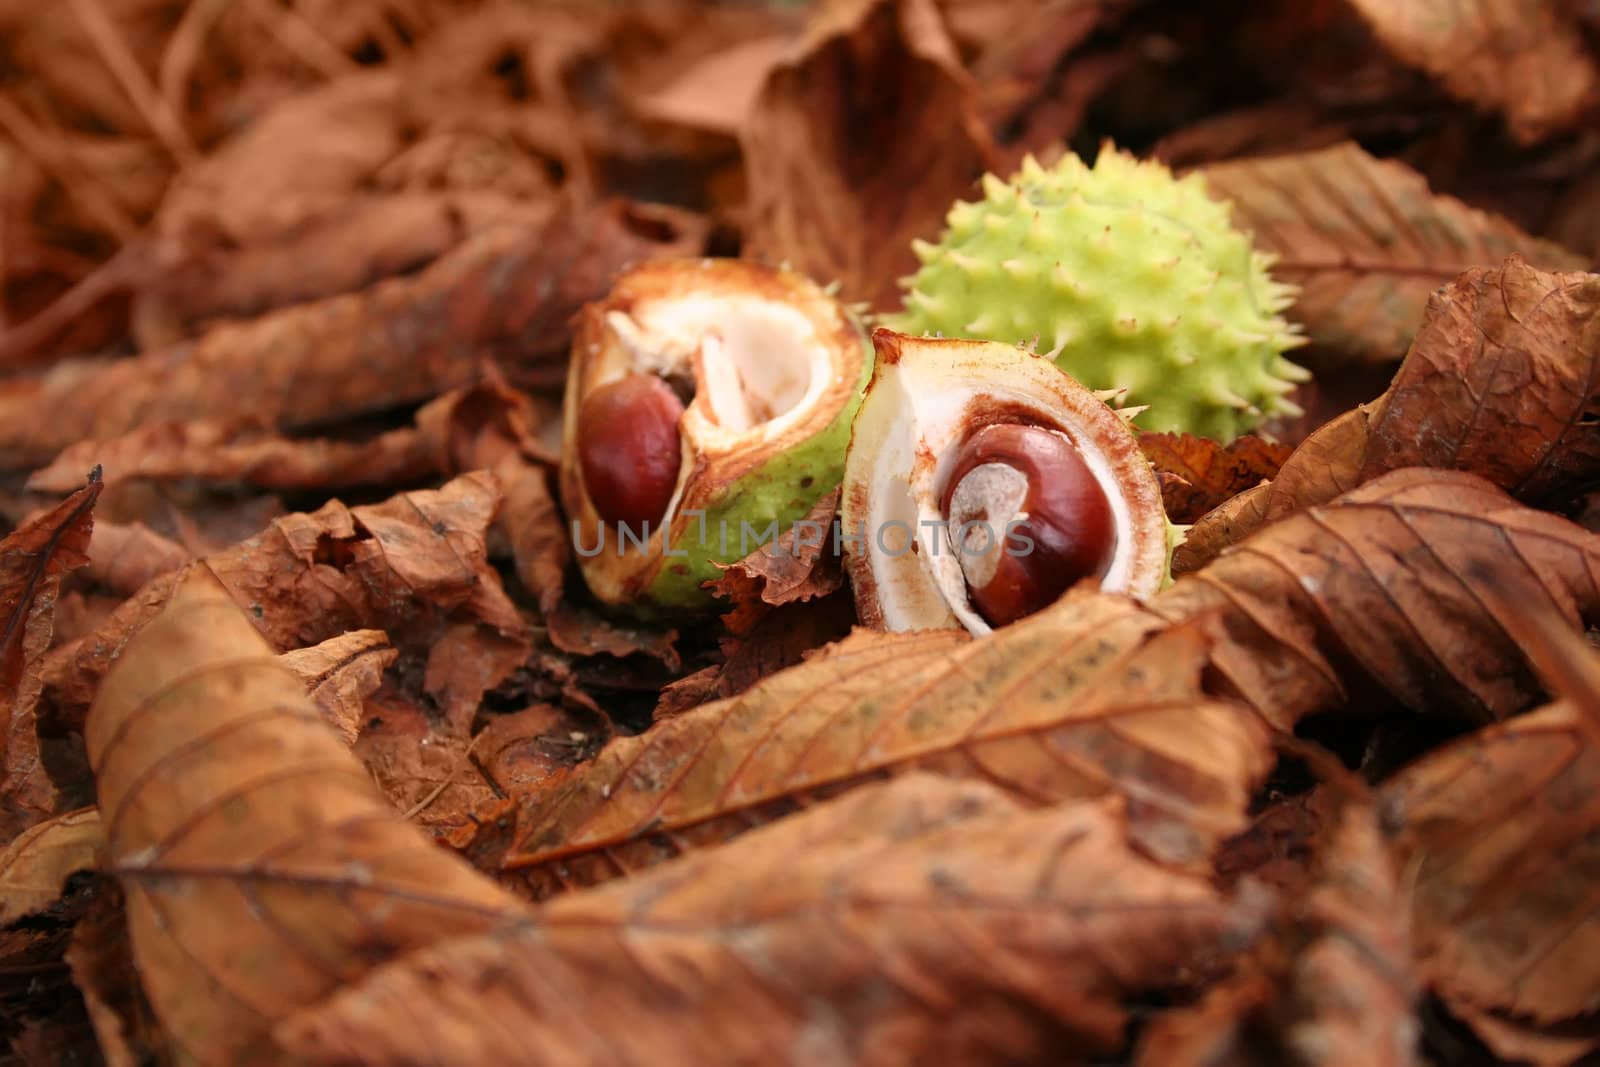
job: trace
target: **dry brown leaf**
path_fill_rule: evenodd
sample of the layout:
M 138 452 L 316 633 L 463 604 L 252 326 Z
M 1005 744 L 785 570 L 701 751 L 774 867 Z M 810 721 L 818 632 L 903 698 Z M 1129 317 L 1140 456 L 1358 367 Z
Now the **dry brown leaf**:
M 1502 718 L 1533 705 L 1543 690 L 1531 673 L 1508 611 L 1486 596 L 1490 584 L 1515 590 L 1514 600 L 1550 605 L 1569 626 L 1600 618 L 1600 538 L 1557 516 L 1521 506 L 1482 478 L 1459 472 L 1407 468 L 1382 476 L 1324 506 L 1313 507 L 1272 524 L 1149 601 L 1152 611 L 1175 621 L 1221 610 L 1226 638 L 1217 646 L 1214 662 L 1227 683 L 1275 726 L 1288 731 L 1303 714 L 1340 707 L 1375 690 L 1418 712 L 1451 712 L 1484 720 Z
M 1445 1003 L 1494 1047 L 1559 1061 L 1576 1044 L 1600 1042 L 1594 1014 L 1600 1010 L 1600 923 L 1593 892 L 1600 879 L 1600 849 L 1593 830 L 1600 818 L 1600 656 L 1581 635 L 1568 632 L 1560 615 L 1509 588 L 1493 587 L 1488 596 L 1515 619 L 1515 631 L 1562 700 L 1525 716 L 1484 729 L 1428 754 L 1384 785 L 1384 822 L 1399 839 L 1408 867 L 1409 901 L 1422 974 Z
M 146 424 L 209 418 L 217 411 L 279 429 L 311 426 L 428 399 L 476 378 L 471 352 L 501 360 L 510 377 L 550 378 L 547 362 L 564 353 L 570 336 L 566 320 L 581 303 L 602 296 L 623 264 L 648 255 L 698 250 L 701 236 L 684 213 L 643 216 L 624 204 L 609 204 L 588 213 L 563 213 L 543 231 L 504 227 L 473 237 L 414 277 L 385 280 L 365 291 L 285 308 L 256 319 L 219 324 L 194 341 L 115 361 L 79 361 L 57 366 L 41 379 L 0 383 L 0 451 L 9 466 L 36 466 L 77 442 L 117 437 Z
M 1600 276 L 1584 273 L 1551 274 L 1536 270 L 1514 255 L 1498 270 L 1470 270 L 1429 300 L 1427 315 L 1406 358 L 1385 395 L 1330 422 L 1302 443 L 1271 483 L 1235 497 L 1199 522 L 1173 557 L 1178 573 L 1195 569 L 1244 536 L 1299 509 L 1320 504 L 1387 471 L 1412 465 L 1474 471 L 1530 504 L 1562 503 L 1565 497 L 1592 484 L 1600 470 L 1600 437 L 1594 430 L 1600 415 Z
M 224 589 L 203 572 L 195 572 L 177 589 L 165 610 L 133 639 L 102 687 L 88 722 L 88 752 L 96 773 L 110 868 L 124 885 L 135 960 L 149 1000 L 182 1055 L 204 1063 L 282 1061 L 267 1035 L 278 1018 L 326 996 L 383 960 L 453 933 L 487 930 L 522 916 L 520 906 L 401 822 L 374 790 L 369 779 Z
M 475 627 L 476 642 L 464 651 L 459 631 L 449 654 L 471 653 L 463 670 L 485 661 L 503 666 L 507 648 L 525 649 L 524 625 L 487 561 L 486 531 L 500 500 L 494 480 L 482 472 L 464 475 L 435 490 L 403 493 L 382 504 L 349 508 L 333 501 L 315 513 L 284 516 L 260 535 L 190 565 L 217 578 L 271 644 L 281 650 L 304 648 L 353 629 L 382 629 L 410 662 L 426 670 L 440 651 L 440 635 L 463 623 Z M 180 577 L 172 574 L 154 580 L 116 611 L 107 624 L 75 649 L 62 649 L 46 670 L 51 722 L 61 731 L 77 730 L 105 672 L 137 629 L 161 609 Z M 459 716 L 475 711 L 479 698 L 451 687 L 447 677 L 438 693 L 455 701 L 450 713 Z
M 42 909 L 60 897 L 67 880 L 73 873 L 97 868 L 103 837 L 97 809 L 85 808 L 64 814 L 32 826 L 14 838 L 0 855 L 0 926 L 6 926 L 23 916 Z
M 129 1067 L 173 1060 L 173 1052 L 142 993 L 129 942 L 123 895 L 115 882 L 103 879 L 95 887 L 94 895 L 84 915 L 74 925 L 65 960 L 70 967 L 73 984 L 82 995 L 100 1053 L 108 1067 Z
M 469 812 L 495 802 L 500 796 L 473 757 L 474 742 L 452 724 L 443 723 L 415 698 L 391 684 L 382 686 L 364 702 L 360 733 L 353 750 L 392 806 L 400 814 L 437 837 L 470 827 Z
M 284 652 L 279 661 L 302 682 L 310 699 L 326 722 L 333 727 L 347 745 L 354 745 L 359 732 L 364 700 L 375 692 L 382 682 L 384 669 L 396 662 L 399 652 L 390 645 L 386 634 L 379 630 L 355 630 L 328 639 L 313 647 Z
M 1527 144 L 1576 126 L 1600 96 L 1600 73 L 1579 29 L 1561 0 L 1348 0 L 1368 20 L 1379 39 L 1401 60 L 1429 72 L 1457 97 L 1503 115 L 1513 136 Z
M 27 484 L 30 489 L 57 493 L 73 483 L 73 473 L 100 464 L 109 483 L 138 478 L 159 481 L 195 480 L 282 490 L 416 483 L 438 472 L 427 449 L 415 431 L 404 427 L 361 442 L 286 438 L 246 419 L 201 419 L 189 422 L 164 422 L 144 425 L 111 439 L 82 441 L 64 449 L 51 463 L 32 474 Z
M 738 696 L 665 719 L 640 736 L 615 740 L 594 760 L 521 803 L 511 816 L 489 820 L 463 848 L 482 870 L 504 870 L 512 885 L 535 897 L 617 876 L 708 842 L 720 841 L 838 789 L 881 775 L 928 767 L 991 781 L 1032 803 L 1110 794 L 1127 795 L 1134 839 L 1153 853 L 1180 863 L 1203 860 L 1217 841 L 1243 827 L 1246 796 L 1271 762 L 1264 729 L 1248 710 L 1200 696 L 1200 676 L 1211 652 L 1208 631 L 1198 624 L 1165 628 L 1154 616 L 1122 598 L 1073 597 L 1031 620 L 976 643 L 953 631 L 890 635 L 861 632 Z
M 8 840 L 55 812 L 56 790 L 40 761 L 35 711 L 44 685 L 42 662 L 51 641 L 54 610 L 64 575 L 86 563 L 93 527 L 93 509 L 103 487 L 98 471 L 93 471 L 88 484 L 51 509 L 27 521 L 0 542 L 0 717 L 0 840 Z
M 473 758 L 494 789 L 503 796 L 527 792 L 550 781 L 560 773 L 593 757 L 614 734 L 610 721 L 599 714 L 586 714 L 542 703 L 512 714 L 494 716 L 472 742 Z
M 1289 313 L 1318 344 L 1370 361 L 1394 361 L 1406 352 L 1431 293 L 1469 268 L 1495 266 L 1516 252 L 1548 270 L 1579 270 L 1588 265 L 1584 257 L 1524 233 L 1504 219 L 1476 210 L 1451 197 L 1431 193 L 1424 179 L 1400 162 L 1376 159 L 1349 142 L 1325 149 L 1282 156 L 1225 162 L 1201 168 L 1212 194 L 1230 201 L 1236 224 L 1253 233 L 1256 246 L 1276 256 L 1273 276 L 1302 288 Z
M 933 0 L 853 0 L 819 19 L 801 55 L 772 69 L 741 135 L 750 190 L 750 216 L 746 253 L 775 263 L 781 261 L 822 282 L 839 281 L 843 297 L 885 310 L 899 306 L 896 278 L 916 269 L 911 239 L 936 235 L 951 203 L 972 193 L 972 183 L 994 164 L 989 136 L 977 114 L 974 84 L 962 69 Z
M 1170 870 L 1139 856 L 1129 842 L 1118 804 L 1083 802 L 1030 811 L 994 787 L 918 775 L 859 791 L 630 881 L 567 897 L 541 910 L 536 924 L 499 936 L 458 939 L 371 974 L 369 979 L 278 1027 L 284 1044 L 308 1062 L 581 1062 L 598 1064 L 991 1062 L 1051 1062 L 1113 1052 L 1124 1042 L 1125 998 L 1172 982 L 1180 966 L 1243 940 L 1257 921 L 1249 908 L 1224 902 L 1203 876 Z
M 818 500 L 802 520 L 789 526 L 779 537 L 725 568 L 722 575 L 710 586 L 717 595 L 732 601 L 732 609 L 724 615 L 724 622 L 733 633 L 746 633 L 773 607 L 829 595 L 843 586 L 844 576 L 840 556 L 827 548 L 829 538 L 818 536 L 816 545 L 798 535 L 803 530 L 831 530 L 838 508 L 840 492 L 836 489 Z
M 1139 446 L 1157 473 L 1161 485 L 1164 508 L 1171 523 L 1190 524 L 1218 505 L 1276 475 L 1292 449 L 1248 434 L 1226 445 L 1212 439 L 1187 434 L 1140 432 Z
M 175 542 L 154 532 L 141 522 L 123 524 L 100 520 L 95 523 L 89 549 L 89 559 L 83 571 L 83 576 L 122 598 L 131 595 L 154 578 L 177 569 L 189 560 L 190 553 Z
M 1136 1062 L 1141 1067 L 1199 1067 L 1203 1065 L 1329 1067 L 1406 1067 L 1417 1062 L 1418 1025 L 1412 1009 L 1418 992 L 1412 974 L 1409 928 L 1396 863 L 1381 832 L 1372 799 L 1351 782 L 1318 843 L 1316 854 L 1299 870 L 1301 883 L 1280 893 L 1278 913 L 1263 945 L 1241 962 L 1236 973 L 1212 989 L 1199 1004 L 1159 1016 L 1142 1037 Z

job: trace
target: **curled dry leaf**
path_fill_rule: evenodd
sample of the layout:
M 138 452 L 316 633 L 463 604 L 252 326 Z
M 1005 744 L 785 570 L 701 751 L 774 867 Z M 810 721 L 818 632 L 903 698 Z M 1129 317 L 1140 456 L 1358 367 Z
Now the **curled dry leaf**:
M 1546 274 L 1513 255 L 1501 268 L 1470 270 L 1430 299 L 1426 317 L 1406 358 L 1385 395 L 1326 424 L 1299 446 L 1270 484 L 1243 493 L 1198 522 L 1174 557 L 1175 572 L 1194 570 L 1246 535 L 1299 509 L 1319 504 L 1387 471 L 1413 465 L 1474 471 L 1528 503 L 1557 503 L 1592 484 L 1600 470 L 1600 309 L 1600 274 Z
M 831 534 L 841 494 L 837 489 L 820 498 L 803 519 L 788 526 L 779 537 L 758 547 L 754 552 L 725 568 L 721 577 L 712 586 L 717 595 L 733 602 L 723 620 L 734 633 L 745 633 L 773 607 L 807 601 L 833 593 L 843 586 L 844 578 L 840 557 L 831 550 Z
M 386 634 L 379 630 L 355 630 L 333 637 L 313 647 L 289 651 L 280 655 L 280 662 L 302 682 L 310 699 L 324 719 L 348 745 L 353 745 L 359 732 L 364 700 L 375 692 L 382 683 L 384 669 L 396 662 L 399 652 L 390 645 Z
M 32 826 L 14 838 L 0 855 L 0 928 L 21 917 L 45 908 L 60 897 L 67 880 L 75 872 L 94 869 L 98 865 L 103 836 L 97 809 L 87 808 L 67 813 Z
M 521 916 L 516 903 L 402 823 L 378 795 L 366 774 L 308 701 L 298 680 L 288 673 L 224 589 L 202 572 L 195 572 L 178 587 L 166 609 L 132 640 L 102 688 L 88 722 L 87 741 L 104 819 L 108 864 L 124 887 L 135 959 L 150 1002 L 181 1054 L 207 1064 L 271 1058 L 270 1026 L 297 1008 L 319 1000 L 383 960 L 450 934 L 487 930 Z
M 8 840 L 53 813 L 57 794 L 40 761 L 35 711 L 43 688 L 42 661 L 51 640 L 56 601 L 64 574 L 87 563 L 93 525 L 93 509 L 103 487 L 98 471 L 93 471 L 88 484 L 51 509 L 27 521 L 0 542 L 0 839 Z
M 1197 1005 L 1160 1015 L 1142 1037 L 1136 1062 L 1141 1067 L 1198 1067 L 1202 1065 L 1334 1067 L 1359 1064 L 1369 1067 L 1406 1067 L 1417 1062 L 1418 1027 L 1412 1008 L 1418 992 L 1412 974 L 1409 927 L 1396 863 L 1381 832 L 1372 798 L 1351 781 L 1322 835 L 1308 869 L 1296 864 L 1304 884 L 1286 888 L 1279 896 L 1277 912 L 1264 941 Z
M 108 482 L 139 478 L 160 481 L 195 480 L 282 490 L 416 483 L 437 471 L 416 431 L 404 428 L 384 433 L 368 441 L 352 442 L 323 439 L 289 439 L 248 420 L 201 419 L 189 422 L 167 422 L 144 425 L 111 439 L 82 441 L 66 448 L 50 463 L 28 478 L 29 489 L 59 492 L 75 472 L 98 463 L 104 468 Z
M 153 531 L 141 522 L 122 524 L 101 520 L 95 523 L 89 550 L 89 559 L 83 571 L 83 576 L 109 591 L 122 597 L 130 596 L 148 582 L 161 575 L 176 570 L 189 560 L 190 554 L 183 546 Z
M 521 620 L 487 561 L 486 530 L 500 499 L 492 478 L 475 472 L 456 479 L 437 490 L 403 493 L 379 505 L 346 508 L 335 500 L 312 514 L 291 514 L 273 522 L 262 534 L 190 565 L 217 578 L 275 649 L 301 649 L 353 629 L 372 628 L 384 630 L 403 653 L 425 664 L 438 654 L 438 637 L 454 625 L 473 624 L 482 660 L 503 663 L 505 649 L 526 641 Z M 47 697 L 55 729 L 77 730 L 102 678 L 131 636 L 166 603 L 180 576 L 171 574 L 158 578 L 134 595 L 92 636 L 48 664 Z M 452 652 L 461 652 L 465 638 L 458 631 Z M 457 691 L 457 702 L 467 702 L 468 694 Z
M 1448 711 L 1485 720 L 1502 718 L 1531 705 L 1541 693 L 1505 608 L 1485 595 L 1489 584 L 1514 590 L 1511 599 L 1548 605 L 1570 626 L 1600 618 L 1600 538 L 1557 516 L 1520 506 L 1488 482 L 1466 473 L 1409 468 L 1389 473 L 1331 502 L 1279 520 L 1149 601 L 1151 610 L 1174 621 L 1221 610 L 1225 635 L 1213 658 L 1230 691 L 1240 694 L 1274 725 L 1288 731 L 1303 714 L 1338 707 L 1374 689 L 1418 712 Z
M 1421 972 L 1435 991 L 1492 1046 L 1514 1056 L 1545 1043 L 1550 1051 L 1600 1045 L 1593 1018 L 1600 1009 L 1600 919 L 1596 919 L 1595 886 L 1600 883 L 1600 849 L 1593 830 L 1600 817 L 1600 658 L 1584 638 L 1567 630 L 1558 614 L 1498 587 L 1490 593 L 1515 617 L 1514 628 L 1563 700 L 1506 723 L 1494 725 L 1430 753 L 1384 785 L 1384 819 L 1401 844 L 1408 865 L 1410 906 Z
M 64 448 L 82 441 L 115 437 L 150 423 L 204 419 L 219 411 L 277 429 L 314 425 L 421 401 L 471 381 L 476 368 L 464 351 L 502 359 L 510 371 L 539 376 L 538 363 L 564 350 L 570 337 L 565 320 L 582 303 L 602 296 L 622 264 L 653 254 L 694 249 L 700 242 L 689 217 L 639 221 L 624 204 L 608 204 L 590 213 L 560 215 L 544 230 L 497 227 L 462 244 L 416 276 L 386 280 L 362 292 L 285 308 L 255 319 L 219 324 L 196 340 L 115 362 L 83 361 L 60 365 L 38 380 L 12 381 L 0 386 L 0 450 L 9 466 L 46 463 Z
M 1514 136 L 1526 144 L 1575 126 L 1600 95 L 1600 72 L 1570 11 L 1578 6 L 1559 0 L 1348 0 L 1370 23 L 1376 35 L 1399 59 L 1427 71 L 1456 96 L 1485 109 L 1501 112 Z
M 863 780 L 925 767 L 990 781 L 1029 803 L 1120 793 L 1128 798 L 1132 837 L 1146 850 L 1179 863 L 1203 860 L 1217 841 L 1243 827 L 1246 798 L 1271 762 L 1265 730 L 1247 709 L 1202 697 L 1199 680 L 1212 644 L 1203 620 L 1172 628 L 1124 598 L 1078 597 L 977 643 L 956 630 L 890 635 L 860 632 L 741 694 L 662 720 L 643 735 L 615 740 L 596 759 L 484 824 L 463 847 L 481 869 L 503 870 L 510 884 L 535 897 L 613 877 L 732 835 Z
M 1290 313 L 1318 344 L 1368 360 L 1384 362 L 1399 359 L 1411 341 L 1431 292 L 1469 268 L 1494 266 L 1517 252 L 1547 270 L 1581 270 L 1587 260 L 1553 243 L 1530 236 L 1506 220 L 1471 208 L 1452 197 L 1431 193 L 1424 178 L 1400 162 L 1375 159 L 1353 142 L 1315 151 L 1220 163 L 1201 168 L 1212 194 L 1230 201 L 1236 224 L 1253 233 L 1256 246 L 1276 256 L 1273 276 L 1301 287 Z
M 1218 505 L 1276 475 L 1291 449 L 1248 433 L 1225 445 L 1214 439 L 1187 434 L 1143 432 L 1139 434 L 1139 446 L 1156 471 L 1161 484 L 1163 504 L 1169 520 L 1178 524 L 1192 523 Z
M 993 164 L 992 145 L 976 107 L 975 86 L 961 66 L 933 0 L 856 0 L 835 6 L 815 27 L 800 55 L 774 67 L 741 133 L 751 205 L 746 254 L 780 263 L 824 282 L 839 281 L 843 296 L 885 309 L 899 306 L 896 278 L 911 273 L 917 265 L 910 240 L 936 234 L 951 203 L 970 192 L 971 183 Z
M 1022 1062 L 1110 1053 L 1122 1044 L 1128 996 L 1172 983 L 1179 967 L 1197 956 L 1222 951 L 1250 934 L 1257 916 L 1222 899 L 1201 874 L 1173 871 L 1140 856 L 1130 843 L 1118 803 L 1084 801 L 1031 811 L 995 787 L 917 775 L 869 787 L 635 879 L 563 898 L 540 911 L 537 923 L 502 935 L 457 939 L 375 972 L 364 982 L 280 1025 L 277 1035 L 294 1054 L 314 1063 L 583 1062 L 601 1064 L 944 1062 Z

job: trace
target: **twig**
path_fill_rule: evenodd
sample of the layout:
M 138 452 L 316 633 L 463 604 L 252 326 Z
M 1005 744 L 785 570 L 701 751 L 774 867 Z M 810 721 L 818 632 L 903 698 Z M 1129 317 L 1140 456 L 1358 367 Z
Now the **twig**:
M 139 272 L 138 265 L 142 258 L 135 251 L 140 245 L 127 243 L 111 258 L 95 268 L 41 310 L 13 328 L 0 330 L 0 367 L 27 362 L 53 336 L 65 329 L 106 297 L 128 286 Z
M 74 15 L 107 67 L 156 136 L 179 164 L 188 165 L 199 159 L 199 152 L 178 120 L 134 59 L 120 33 L 96 0 L 68 0 Z
M 33 119 L 9 96 L 0 92 L 0 127 L 61 184 L 105 230 L 124 244 L 139 233 L 138 224 L 118 204 L 95 185 L 94 181 L 74 172 L 77 166 L 35 124 Z

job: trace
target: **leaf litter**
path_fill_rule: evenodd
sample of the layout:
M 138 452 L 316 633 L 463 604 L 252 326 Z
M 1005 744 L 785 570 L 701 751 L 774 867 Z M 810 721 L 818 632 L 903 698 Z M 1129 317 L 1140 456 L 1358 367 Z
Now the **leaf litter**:
M 1576 1064 L 1600 1049 L 1594 861 L 1600 547 L 1593 520 L 1600 448 L 1596 251 L 1600 25 L 1582 4 L 1508 0 L 1278 4 L 951 0 L 579 3 L 563 0 L 215 4 L 207 0 L 78 0 L 0 19 L 9 72 L 0 91 L 0 872 L 0 1054 L 21 1062 L 608 1063 Z M 559 488 L 573 315 L 645 258 L 737 255 L 798 270 L 857 308 L 893 311 L 916 254 L 986 173 L 1093 151 L 1104 141 L 1198 172 L 1299 294 L 1288 313 L 1308 337 L 1299 417 L 1232 441 L 1142 433 L 1171 521 L 1189 527 L 1168 587 L 1141 600 L 1084 588 L 989 636 L 862 629 L 836 543 L 785 536 L 721 567 L 713 610 L 696 618 L 615 613 L 585 587 Z M 805 520 L 831 528 L 839 497 L 824 494 Z

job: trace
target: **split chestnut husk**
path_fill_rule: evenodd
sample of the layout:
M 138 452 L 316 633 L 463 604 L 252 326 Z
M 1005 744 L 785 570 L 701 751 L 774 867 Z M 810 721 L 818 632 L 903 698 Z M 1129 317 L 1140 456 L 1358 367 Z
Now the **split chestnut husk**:
M 979 635 L 1044 608 L 1081 580 L 1096 580 L 1104 590 L 1151 594 L 1165 582 L 1171 535 L 1155 477 L 1122 413 L 1041 356 L 1003 343 L 914 337 L 879 328 L 874 335 L 878 366 L 854 424 L 840 508 L 846 558 L 862 622 L 889 630 L 963 627 Z
M 645 614 L 704 608 L 713 600 L 702 584 L 721 575 L 717 564 L 733 562 L 784 531 L 840 483 L 850 426 L 871 368 L 871 347 L 862 328 L 845 307 L 816 284 L 794 273 L 737 260 L 700 259 L 651 261 L 624 274 L 606 300 L 585 307 L 578 322 L 566 391 L 561 493 L 583 577 L 599 601 Z

